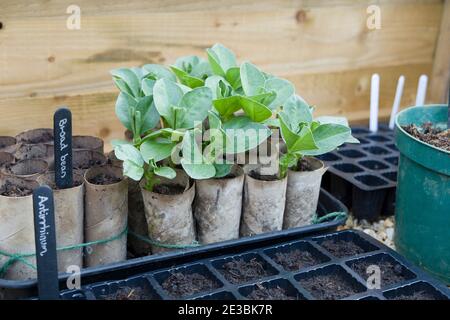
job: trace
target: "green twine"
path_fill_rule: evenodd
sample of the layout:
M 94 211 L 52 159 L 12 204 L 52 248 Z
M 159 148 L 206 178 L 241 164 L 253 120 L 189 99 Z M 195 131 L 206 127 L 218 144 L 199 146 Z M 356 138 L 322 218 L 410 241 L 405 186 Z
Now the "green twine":
M 329 213 L 319 218 L 317 214 L 315 214 L 311 222 L 313 224 L 318 224 L 332 219 L 335 220 L 342 218 L 348 219 L 346 218 L 348 217 L 347 213 L 343 212 L 331 212 L 333 213 Z
M 25 253 L 27 254 L 16 253 L 12 254 L 5 251 L 0 250 L 0 256 L 5 256 L 9 258 L 0 268 L 0 278 L 4 276 L 8 269 L 16 262 L 21 262 L 29 267 L 34 270 L 37 270 L 36 266 L 24 259 L 26 258 L 35 256 L 35 253 Z M 78 249 L 95 245 L 102 244 L 113 241 L 119 239 L 123 236 L 128 232 L 128 227 L 125 227 L 123 231 L 116 235 L 109 238 L 105 239 L 98 240 L 85 243 L 57 248 L 57 251 L 62 251 Z
M 183 245 L 171 244 L 167 244 L 156 241 L 144 236 L 137 234 L 130 230 L 128 233 L 129 234 L 146 243 L 149 244 L 160 247 L 164 248 L 173 249 L 183 249 L 192 248 L 200 246 L 200 244 L 196 241 L 195 241 L 191 244 Z
M 78 249 L 95 245 L 102 244 L 116 240 L 120 238 L 127 233 L 146 243 L 163 248 L 174 249 L 184 249 L 197 247 L 201 245 L 196 240 L 191 244 L 183 245 L 171 244 L 167 244 L 159 242 L 135 233 L 129 230 L 126 226 L 125 229 L 117 235 L 106 239 L 98 240 L 80 244 L 62 247 L 57 249 L 58 251 L 62 251 Z M 20 262 L 26 265 L 36 271 L 36 266 L 27 261 L 25 258 L 33 257 L 36 253 L 24 253 L 26 254 L 16 253 L 12 254 L 5 251 L 0 250 L 0 256 L 5 256 L 9 258 L 0 268 L 0 278 L 3 277 L 7 270 L 16 262 Z M 312 220 L 312 224 L 316 224 L 333 219 L 335 220 L 341 218 L 347 218 L 347 213 L 343 212 L 332 212 L 320 217 L 316 214 L 314 216 Z

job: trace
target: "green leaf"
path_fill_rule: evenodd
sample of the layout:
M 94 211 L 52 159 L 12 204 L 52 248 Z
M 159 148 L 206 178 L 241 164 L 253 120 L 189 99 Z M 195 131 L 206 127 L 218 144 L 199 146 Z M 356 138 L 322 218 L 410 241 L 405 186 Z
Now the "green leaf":
M 230 97 L 213 100 L 213 104 L 215 109 L 218 111 L 221 116 L 225 117 L 229 117 L 242 108 L 241 103 L 240 97 L 238 96 L 232 96 Z
M 216 172 L 214 165 L 209 163 L 205 162 L 201 151 L 198 146 L 195 137 L 194 129 L 186 132 L 183 139 L 183 143 L 182 148 L 183 156 L 181 160 L 181 164 L 186 173 L 193 179 L 208 179 L 214 177 Z
M 145 78 L 155 80 L 164 79 L 176 82 L 176 78 L 174 74 L 164 66 L 156 64 L 147 64 L 142 67 L 143 73 Z
M 280 113 L 279 115 L 281 134 L 283 139 L 286 144 L 288 151 L 292 147 L 299 138 L 299 135 L 298 135 L 292 130 L 291 129 L 289 125 L 288 126 L 289 120 L 288 115 L 284 113 Z
M 136 181 L 140 181 L 144 173 L 144 171 L 143 167 L 137 164 L 130 160 L 125 160 L 123 163 L 123 174 Z
M 284 119 L 289 127 L 293 132 L 297 132 L 300 129 L 299 126 L 302 123 L 311 123 L 313 119 L 312 112 L 310 107 L 300 96 L 292 95 L 286 102 L 283 106 L 283 111 L 279 113 L 285 115 Z
M 351 129 L 348 127 L 343 125 L 335 124 L 327 123 L 329 124 L 322 124 L 318 127 L 312 132 L 315 141 L 317 145 L 318 149 L 314 150 L 309 150 L 304 152 L 305 155 L 318 155 L 326 153 L 331 151 L 335 149 L 339 146 L 346 142 L 351 136 Z
M 284 79 L 274 77 L 267 80 L 264 85 L 266 90 L 275 92 L 276 96 L 274 100 L 268 105 L 271 109 L 275 109 L 285 104 L 288 98 L 294 94 L 295 89 L 293 85 L 288 81 Z
M 348 121 L 345 117 L 326 116 L 321 116 L 314 119 L 321 124 L 336 124 L 346 126 L 348 127 L 349 126 Z
M 114 81 L 121 91 L 127 93 L 135 98 L 140 96 L 140 80 L 133 71 L 134 70 L 123 68 L 115 69 L 110 71 L 114 79 Z
M 261 89 L 263 89 L 266 80 L 263 73 L 255 66 L 248 62 L 244 62 L 240 68 L 240 74 L 242 85 L 244 92 L 247 96 L 252 96 L 257 95 L 261 93 Z
M 163 79 L 158 79 L 153 88 L 153 97 L 156 109 L 161 116 L 168 122 L 171 127 L 173 127 L 175 123 L 175 120 L 172 106 L 178 106 L 180 102 L 183 97 L 183 91 L 176 83 L 169 80 Z
M 124 161 L 128 160 L 131 161 L 138 166 L 142 166 L 144 165 L 144 161 L 139 150 L 132 145 L 130 144 L 119 144 L 121 145 L 117 145 L 114 149 L 115 155 L 117 159 Z
M 240 68 L 238 67 L 232 67 L 228 69 L 226 73 L 225 78 L 232 87 L 235 91 L 236 90 L 242 86 L 241 82 L 240 73 Z
M 298 138 L 295 142 L 290 148 L 288 146 L 288 151 L 291 152 L 297 152 L 302 154 L 306 150 L 315 150 L 317 149 L 317 145 L 312 132 L 310 128 L 308 126 L 304 126 L 301 130 L 298 135 Z
M 186 110 L 180 122 L 177 118 L 177 128 L 192 128 L 196 125 L 204 120 L 208 116 L 208 112 L 212 106 L 212 94 L 210 89 L 206 87 L 201 87 L 194 89 L 183 96 L 180 103 L 180 107 L 186 109 Z
M 276 97 L 276 93 L 274 92 L 269 92 L 265 93 L 254 96 L 249 97 L 249 98 L 262 104 L 266 106 L 268 106 L 273 102 Z
M 204 81 L 201 79 L 194 77 L 190 75 L 186 72 L 174 66 L 171 66 L 172 71 L 173 71 L 183 85 L 185 85 L 191 88 L 195 88 L 200 87 L 204 85 Z
M 216 171 L 215 178 L 220 178 L 225 177 L 230 174 L 233 164 L 216 164 L 215 162 L 214 166 Z
M 146 139 L 141 145 L 140 150 L 142 157 L 147 164 L 152 160 L 158 162 L 167 158 L 170 157 L 173 149 L 177 143 L 173 142 L 169 139 L 165 138 L 158 138 L 154 139 Z
M 215 44 L 213 47 L 206 50 L 207 52 L 209 62 L 212 70 L 214 74 L 219 75 L 225 77 L 228 70 L 233 67 L 237 66 L 236 56 L 233 52 L 224 46 L 220 44 Z
M 249 118 L 245 116 L 238 116 L 224 123 L 223 128 L 227 137 L 227 145 L 225 150 L 227 154 L 233 154 L 245 152 L 256 147 L 267 139 L 271 135 L 271 131 L 267 127 L 262 124 L 254 122 Z
M 119 120 L 127 129 L 132 130 L 131 121 L 129 112 L 129 108 L 135 106 L 137 102 L 136 101 L 133 97 L 128 94 L 124 92 L 120 92 L 116 101 L 115 110 L 117 116 Z
M 141 128 L 139 135 L 149 130 L 154 128 L 158 123 L 160 118 L 159 114 L 155 107 L 153 103 L 153 96 L 146 96 L 141 98 L 140 98 L 138 102 L 135 107 L 137 112 L 138 110 L 141 114 L 142 118 L 142 122 L 139 127 Z
M 269 108 L 262 104 L 258 102 L 247 97 L 241 96 L 240 99 L 241 104 L 242 108 L 247 116 L 252 120 L 256 122 L 261 122 L 266 120 L 272 116 L 272 112 Z
M 144 95 L 149 96 L 153 95 L 153 88 L 156 81 L 157 80 L 149 79 L 143 79 L 142 82 L 142 90 L 144 94 Z
M 117 146 L 124 144 L 131 144 L 131 142 L 125 140 L 119 139 L 112 139 L 111 141 L 111 145 L 115 148 Z
M 176 171 L 173 169 L 169 167 L 157 167 L 153 170 L 156 175 L 164 177 L 170 179 L 174 179 L 176 176 Z

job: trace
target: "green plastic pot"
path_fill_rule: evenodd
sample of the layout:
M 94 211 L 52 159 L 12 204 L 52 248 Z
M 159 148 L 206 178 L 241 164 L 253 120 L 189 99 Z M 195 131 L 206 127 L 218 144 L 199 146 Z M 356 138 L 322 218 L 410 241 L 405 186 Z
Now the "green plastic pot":
M 415 124 L 420 126 L 425 122 L 431 122 L 446 129 L 447 117 L 447 106 L 441 105 L 433 105 L 408 108 L 399 113 L 396 118 L 396 143 L 400 153 L 396 200 L 396 221 L 395 244 L 398 251 L 412 261 L 427 271 L 449 283 L 450 283 L 450 153 L 421 141 L 408 134 L 402 127 L 409 124 Z

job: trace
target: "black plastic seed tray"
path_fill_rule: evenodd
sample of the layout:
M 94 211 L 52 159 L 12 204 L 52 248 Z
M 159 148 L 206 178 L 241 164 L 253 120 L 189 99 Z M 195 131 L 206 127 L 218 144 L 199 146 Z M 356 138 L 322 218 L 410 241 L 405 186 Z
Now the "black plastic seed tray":
M 253 245 L 257 247 L 265 244 L 269 245 L 275 241 L 286 241 L 301 236 L 316 234 L 325 231 L 334 231 L 339 226 L 345 223 L 347 217 L 339 217 L 323 222 L 307 226 L 285 230 L 261 234 L 256 236 L 248 237 L 182 250 L 166 253 L 131 259 L 115 264 L 89 268 L 86 268 L 81 271 L 84 283 L 97 282 L 115 276 L 115 270 L 117 270 L 119 278 L 124 278 L 122 270 L 134 270 L 144 263 L 155 268 L 165 265 L 167 261 L 176 261 L 177 264 L 220 254 L 226 249 L 239 251 L 241 246 L 251 247 Z M 20 281 L 0 279 L 0 299 L 13 299 L 30 297 L 37 294 L 37 283 L 36 279 L 24 280 Z M 319 217 L 335 212 L 343 212 L 348 213 L 348 209 L 339 201 L 334 198 L 331 194 L 322 189 L 320 194 L 318 207 L 317 210 Z M 66 288 L 67 273 L 59 275 L 61 289 Z
M 395 145 L 394 132 L 385 125 L 381 125 L 377 133 L 371 133 L 366 127 L 352 127 L 352 133 L 359 140 L 361 144 L 346 144 L 332 152 L 318 156 L 329 168 L 323 186 L 350 209 L 355 217 L 372 221 L 378 218 L 381 214 L 388 215 L 394 214 L 395 208 L 395 198 L 399 153 Z
M 429 276 L 392 250 L 362 232 L 349 230 L 310 237 L 300 237 L 287 241 L 278 241 L 269 245 L 265 243 L 245 245 L 235 248 L 226 248 L 219 254 L 198 259 L 192 257 L 186 261 L 175 258 L 156 265 L 149 261 L 142 261 L 140 266 L 117 269 L 103 274 L 109 280 L 88 284 L 80 290 L 62 292 L 62 299 L 85 299 L 89 300 L 122 298 L 163 299 L 222 299 L 229 300 L 252 299 L 282 299 L 303 300 L 332 299 L 369 300 L 396 300 L 419 299 L 446 300 L 450 299 L 450 292 L 443 284 Z M 372 272 L 378 267 L 380 271 L 380 281 L 367 281 L 366 271 Z

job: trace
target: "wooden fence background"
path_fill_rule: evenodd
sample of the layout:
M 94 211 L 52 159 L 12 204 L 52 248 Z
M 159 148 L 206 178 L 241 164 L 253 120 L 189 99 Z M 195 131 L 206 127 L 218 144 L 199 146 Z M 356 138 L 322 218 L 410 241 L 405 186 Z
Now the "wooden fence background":
M 73 109 L 75 133 L 96 135 L 108 140 L 122 136 L 123 129 L 113 113 L 117 92 L 110 79 L 109 70 L 121 66 L 133 66 L 148 63 L 173 63 L 176 57 L 189 54 L 204 55 L 204 49 L 219 41 L 234 50 L 241 61 L 250 60 L 269 72 L 286 77 L 294 82 L 299 93 L 317 107 L 317 114 L 345 115 L 353 122 L 367 120 L 371 73 L 378 72 L 381 77 L 381 116 L 388 116 L 393 101 L 396 82 L 401 73 L 406 76 L 405 90 L 402 102 L 403 107 L 413 104 L 419 76 L 427 73 L 431 81 L 426 100 L 432 104 L 446 101 L 450 64 L 450 0 L 238 0 L 129 0 L 125 1 L 109 0 L 37 0 L 32 2 L 23 0 L 1 0 L 0 9 L 0 135 L 14 135 L 24 129 L 51 126 L 53 112 L 57 106 L 66 105 Z M 70 30 L 66 28 L 67 6 L 77 4 L 81 10 L 81 30 Z M 381 30 L 369 30 L 365 24 L 368 17 L 366 10 L 371 3 L 381 7 Z

